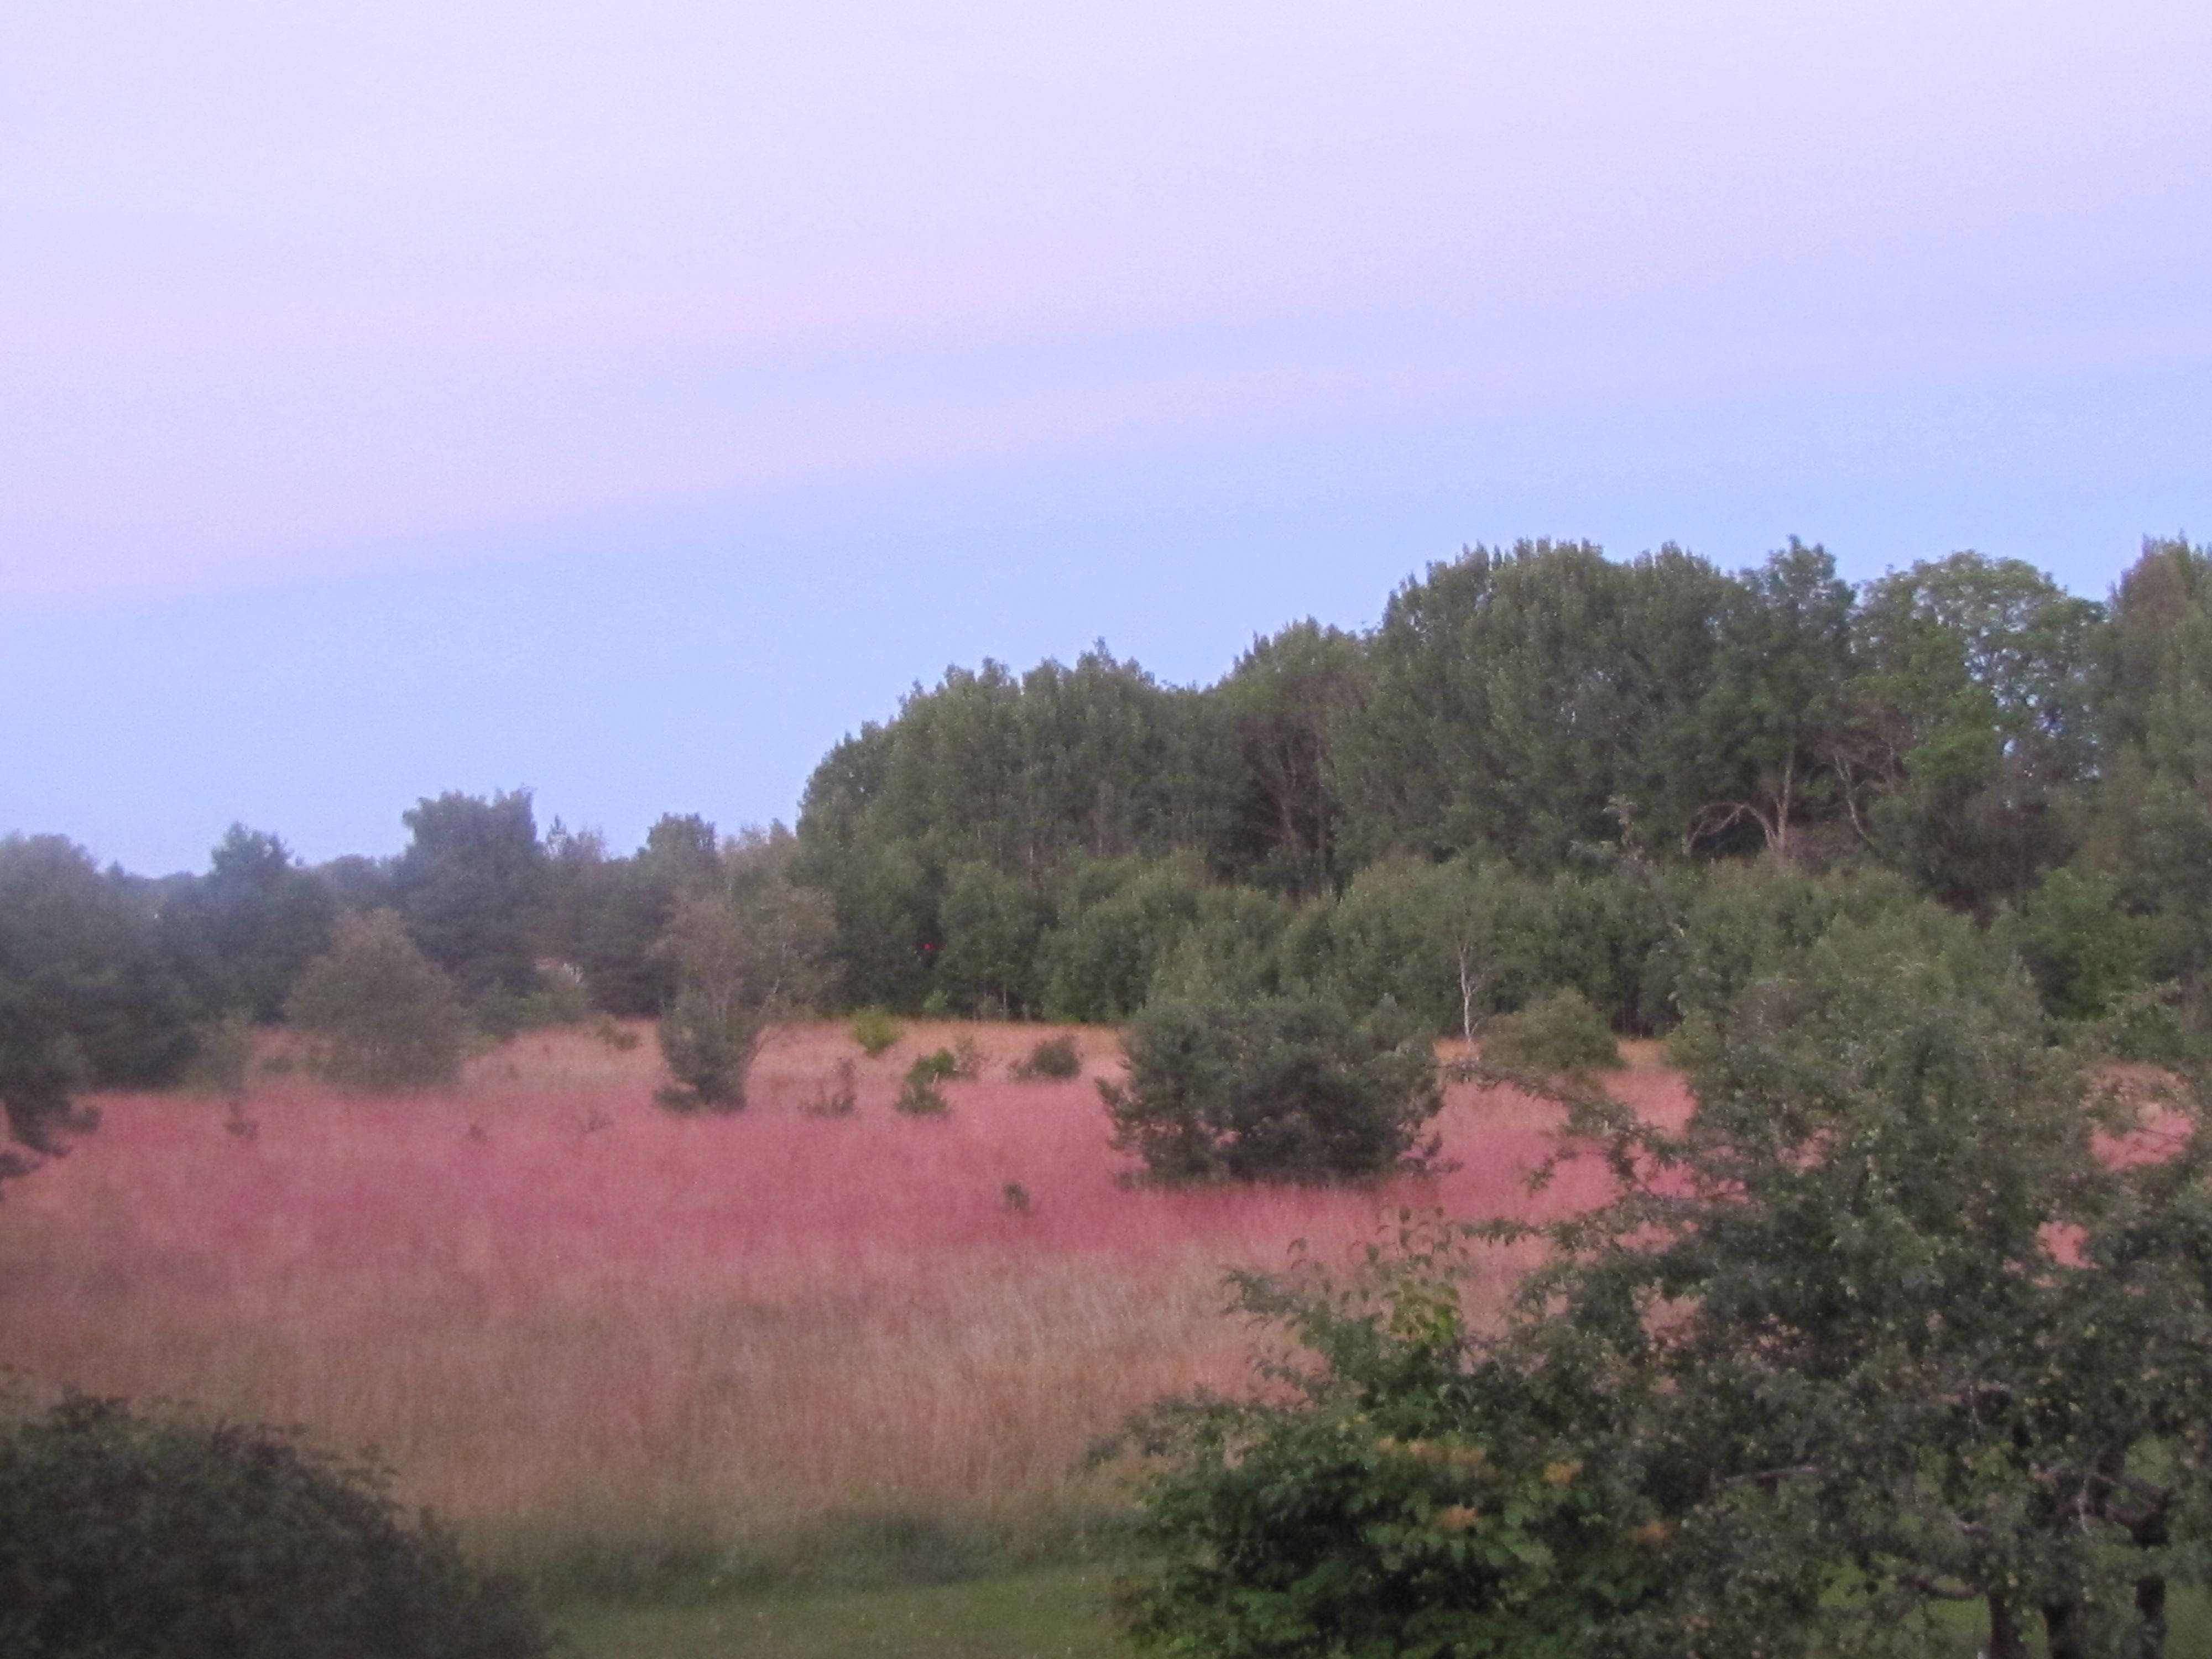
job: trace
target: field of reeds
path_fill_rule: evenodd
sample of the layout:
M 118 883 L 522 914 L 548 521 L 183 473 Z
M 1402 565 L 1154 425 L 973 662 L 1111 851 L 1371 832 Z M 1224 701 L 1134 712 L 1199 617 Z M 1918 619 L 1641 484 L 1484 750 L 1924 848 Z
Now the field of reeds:
M 213 1412 L 298 1425 L 326 1446 L 374 1449 L 405 1502 L 432 1504 L 490 1559 L 576 1585 L 641 1589 L 681 1576 L 798 1573 L 861 1559 L 921 1576 L 957 1569 L 963 1553 L 1047 1554 L 1072 1542 L 1113 1495 L 1078 1468 L 1086 1446 L 1133 1407 L 1169 1391 L 1240 1384 L 1253 1334 L 1223 1316 L 1224 1267 L 1280 1266 L 1298 1238 L 1325 1260 L 1346 1258 L 1401 1206 L 1443 1206 L 1462 1218 L 1529 1211 L 1522 1175 L 1546 1149 L 1556 1112 L 1516 1094 L 1454 1086 L 1439 1124 L 1455 1172 L 1361 1189 L 1151 1190 L 1123 1184 L 1093 1080 L 1119 1066 L 1112 1032 L 1078 1031 L 1085 1075 L 1066 1083 L 1009 1077 L 1040 1027 L 918 1025 L 872 1060 L 835 1025 L 784 1031 L 760 1059 L 744 1112 L 684 1118 L 655 1105 L 659 1069 L 651 1036 L 625 1050 L 580 1030 L 529 1035 L 476 1060 L 453 1090 L 384 1099 L 334 1094 L 267 1052 L 246 1097 L 106 1097 L 98 1131 L 0 1197 L 0 1358 L 33 1399 L 62 1389 L 189 1401 Z M 981 1076 L 945 1085 L 950 1114 L 918 1119 L 892 1110 L 899 1077 L 915 1054 L 965 1033 L 981 1045 Z M 1680 1086 L 1647 1058 L 1613 1080 L 1632 1103 L 1670 1110 Z M 849 1060 L 858 1109 L 845 1117 L 806 1109 Z M 1547 1211 L 1589 1200 L 1601 1172 L 1580 1166 L 1541 1196 Z

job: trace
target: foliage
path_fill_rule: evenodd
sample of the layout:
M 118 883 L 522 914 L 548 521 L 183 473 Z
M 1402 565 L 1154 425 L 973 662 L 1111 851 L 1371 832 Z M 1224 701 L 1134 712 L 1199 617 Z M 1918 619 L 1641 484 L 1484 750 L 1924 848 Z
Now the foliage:
M 552 1646 L 537 1619 L 509 1584 L 475 1571 L 430 1519 L 410 1525 L 385 1493 L 380 1472 L 313 1452 L 270 1429 L 134 1413 L 118 1401 L 75 1397 L 0 1436 L 0 1649 L 20 1659 L 126 1654 L 135 1659 L 537 1659 Z
M 275 1022 L 307 963 L 329 948 L 335 905 L 325 885 L 298 864 L 279 837 L 234 823 L 211 854 L 210 871 L 169 896 L 161 910 L 163 935 L 198 986 L 203 1003 L 211 1014 L 236 1012 L 259 1024 Z
M 661 947 L 676 967 L 678 994 L 659 1024 L 660 1048 L 674 1081 L 658 1097 L 672 1109 L 741 1110 L 747 1073 L 772 1024 L 818 1001 L 829 989 L 830 909 L 823 895 L 790 881 L 791 842 L 787 833 L 776 831 L 740 837 L 726 851 L 725 883 L 720 891 L 681 896 Z
M 850 1035 L 866 1056 L 872 1059 L 879 1057 L 897 1043 L 903 1034 L 903 1027 L 884 1009 L 870 1006 L 860 1010 L 853 1016 L 848 1026 Z
M 331 951 L 310 963 L 289 1001 L 288 1018 L 313 1041 L 313 1066 L 320 1074 L 343 1086 L 372 1090 L 422 1089 L 449 1082 L 458 1074 L 467 1030 L 453 982 L 416 948 L 399 917 L 389 910 L 339 916 Z
M 1558 1073 L 1576 1073 L 1620 1066 L 1619 1046 L 1603 1018 L 1577 988 L 1566 986 L 1534 1001 L 1521 1011 L 1492 1022 L 1481 1043 L 1484 1059 L 1499 1066 Z
M 1382 1013 L 1358 1021 L 1336 1001 L 1320 998 L 1288 998 L 1255 1003 L 1164 1000 L 1147 1006 L 1127 1036 L 1127 1079 L 1098 1082 L 1113 1124 L 1115 1146 L 1138 1154 L 1152 1180 L 1175 1183 L 1225 1179 L 1326 1182 L 1380 1176 L 1434 1152 L 1418 1144 L 1419 1131 L 1442 1106 L 1434 1057 L 1426 1041 L 1403 1019 Z
M 1037 1041 L 1026 1056 L 1010 1069 L 1017 1080 L 1028 1081 L 1048 1080 L 1065 1081 L 1080 1077 L 1083 1067 L 1082 1059 L 1073 1035 L 1065 1033 Z
M 1548 1226 L 1467 1229 L 1495 1240 L 1539 1234 L 1550 1248 L 1498 1331 L 1476 1334 L 1459 1310 L 1467 1266 L 1442 1236 L 1417 1230 L 1375 1255 L 1352 1285 L 1245 1280 L 1246 1310 L 1285 1321 L 1310 1356 L 1252 1401 L 1170 1403 L 1144 1424 L 1156 1462 L 1143 1490 L 1150 1565 L 1127 1601 L 1137 1632 L 1174 1652 L 1948 1653 L 1956 1636 L 1931 1610 L 1954 1600 L 1984 1607 L 1990 1659 L 2027 1659 L 2026 1626 L 2039 1617 L 2053 1659 L 2160 1650 L 2167 1581 L 2212 1571 L 2212 1439 L 2201 1404 L 2212 1392 L 2212 1151 L 2203 1088 L 2118 1094 L 2051 1042 L 2039 1011 L 2003 959 L 1957 919 L 1919 909 L 1836 924 L 1684 1030 L 1698 1108 L 1679 1133 L 1641 1121 L 1586 1085 L 1559 1084 L 1577 1150 L 1601 1152 L 1620 1187 L 1613 1202 Z M 1589 1510 L 1525 1548 L 1514 1528 L 1559 1520 L 1531 1490 L 1486 1492 L 1490 1471 L 1536 1461 L 1597 1488 Z M 1429 1571 L 1441 1533 L 1507 1545 L 1492 1574 Z M 2130 1155 L 2100 1155 L 2098 1132 L 2137 1137 Z M 1419 1439 L 1418 1475 L 1385 1466 Z
M 2150 929 L 2144 920 L 2124 912 L 2112 883 L 2059 869 L 2047 876 L 2027 901 L 2008 933 L 2033 979 L 2048 1012 L 2060 1018 L 2094 1021 L 2112 1012 L 2122 999 L 2142 984 Z
M 1599 1620 L 1634 1613 L 1659 1592 L 1666 1526 L 1622 1461 L 1602 1455 L 1604 1437 L 1561 1407 L 1576 1389 L 1482 1351 L 1456 1293 L 1470 1267 L 1463 1237 L 1401 1212 L 1394 1239 L 1370 1249 L 1363 1273 L 1340 1285 L 1304 1260 L 1287 1279 L 1232 1274 L 1239 1312 L 1285 1328 L 1303 1354 L 1261 1362 L 1262 1392 L 1246 1401 L 1200 1397 L 1165 1401 L 1132 1421 L 1127 1441 L 1148 1457 L 1133 1536 L 1144 1564 L 1120 1586 L 1119 1612 L 1140 1646 L 1169 1653 L 1292 1659 L 1310 1654 L 1567 1659 Z
M 392 872 L 396 906 L 423 955 L 451 976 L 463 995 L 473 999 L 497 990 L 525 994 L 535 978 L 536 939 L 548 893 L 545 850 L 538 840 L 530 791 L 518 789 L 484 799 L 454 792 L 422 800 L 402 816 L 411 839 Z
M 904 1115 L 918 1116 L 942 1115 L 950 1110 L 950 1103 L 938 1085 L 959 1075 L 959 1061 L 949 1049 L 941 1048 L 915 1058 L 902 1078 L 901 1089 L 894 1103 L 896 1109 Z
M 191 1003 L 149 912 L 119 875 L 98 872 L 88 855 L 60 836 L 0 836 L 0 1107 L 5 1109 L 9 1142 L 0 1142 L 0 1179 L 26 1172 L 38 1158 L 61 1152 L 65 1135 L 91 1128 L 95 1117 L 74 1103 L 76 1093 L 89 1087 L 147 1086 L 173 1080 L 192 1053 Z

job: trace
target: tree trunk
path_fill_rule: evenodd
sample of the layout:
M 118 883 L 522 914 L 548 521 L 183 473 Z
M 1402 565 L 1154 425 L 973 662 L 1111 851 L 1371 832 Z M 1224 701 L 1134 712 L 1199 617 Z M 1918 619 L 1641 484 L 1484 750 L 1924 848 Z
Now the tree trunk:
M 1990 1632 L 1984 1659 L 2031 1659 L 2027 1640 L 2015 1619 L 2008 1600 L 2002 1592 L 1992 1590 L 1987 1596 Z
M 2088 1659 L 2087 1620 L 2084 1615 L 2085 1610 L 2080 1602 L 2071 1601 L 2046 1604 L 2044 1609 L 2049 1659 Z
M 2159 1576 L 2150 1576 L 2137 1579 L 2135 1589 L 2135 1603 L 2138 1618 L 2137 1650 L 2142 1659 L 2162 1659 L 2167 1632 L 2166 1579 Z

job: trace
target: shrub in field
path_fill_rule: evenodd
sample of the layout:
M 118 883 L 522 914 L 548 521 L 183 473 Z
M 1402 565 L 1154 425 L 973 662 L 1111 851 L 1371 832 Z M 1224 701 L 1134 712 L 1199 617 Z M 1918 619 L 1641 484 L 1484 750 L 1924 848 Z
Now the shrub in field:
M 422 1088 L 448 1082 L 459 1073 L 466 1029 L 453 984 L 415 945 L 395 912 L 380 911 L 339 917 L 332 951 L 309 964 L 289 1001 L 289 1018 L 312 1040 L 313 1066 L 319 1073 L 343 1086 L 376 1089 Z
M 508 1583 L 476 1571 L 433 1522 L 405 1522 L 374 1470 L 308 1451 L 274 1430 L 135 1414 L 120 1401 L 76 1397 L 0 1436 L 0 1650 L 17 1659 L 72 1659 L 95 1655 L 143 1659 L 538 1659 L 551 1647 L 539 1620 Z
M 981 1076 L 983 1057 L 980 1043 L 972 1035 L 963 1032 L 955 1038 L 950 1048 L 952 1064 L 948 1077 L 962 1080 L 975 1080 Z
M 819 1117 L 848 1117 L 857 1111 L 858 1097 L 855 1066 L 848 1057 L 836 1062 L 834 1082 L 825 1082 L 805 1104 L 804 1109 L 809 1115 Z
M 1073 1035 L 1066 1034 L 1038 1041 L 1027 1056 L 1010 1068 L 1012 1076 L 1021 1081 L 1054 1080 L 1066 1081 L 1080 1076 L 1083 1063 Z
M 789 839 L 756 836 L 736 843 L 726 855 L 729 878 L 723 890 L 679 898 L 661 948 L 677 969 L 678 996 L 660 1024 L 661 1048 L 673 1080 L 658 1097 L 673 1110 L 736 1110 L 744 1108 L 745 1076 L 765 1035 L 775 1022 L 814 1003 L 828 988 L 827 947 L 832 923 L 826 896 L 788 880 Z
M 1221 1179 L 1322 1182 L 1380 1176 L 1434 1151 L 1417 1145 L 1419 1132 L 1443 1103 L 1436 1063 L 1431 1046 L 1400 1017 L 1381 1014 L 1358 1021 L 1337 1001 L 1316 998 L 1249 1003 L 1164 1002 L 1150 1006 L 1132 1026 L 1127 1041 L 1127 1082 L 1099 1081 L 1120 1150 L 1135 1151 L 1155 1181 L 1181 1182 Z
M 894 1103 L 896 1109 L 908 1115 L 940 1115 L 950 1110 L 949 1103 L 938 1086 L 941 1082 L 959 1076 L 957 1060 L 949 1049 L 941 1048 L 915 1058 L 903 1078 L 901 1091 Z
M 1563 988 L 1493 1023 L 1483 1042 L 1483 1057 L 1497 1065 L 1553 1073 L 1572 1073 L 1619 1066 L 1621 1061 L 1617 1042 L 1599 1012 L 1577 988 Z
M 903 1027 L 889 1012 L 878 1007 L 863 1008 L 853 1016 L 848 1027 L 849 1033 L 869 1059 L 878 1058 L 896 1043 L 903 1034 Z

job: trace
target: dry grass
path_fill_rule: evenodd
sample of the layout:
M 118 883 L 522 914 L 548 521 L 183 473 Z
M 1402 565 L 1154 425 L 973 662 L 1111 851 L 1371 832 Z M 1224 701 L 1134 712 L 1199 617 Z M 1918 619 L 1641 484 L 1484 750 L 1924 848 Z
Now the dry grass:
M 1111 1033 L 1080 1031 L 1086 1079 L 1066 1084 L 1007 1080 L 1036 1027 L 971 1027 L 989 1060 L 981 1081 L 947 1084 L 951 1116 L 917 1121 L 890 1110 L 900 1072 L 957 1029 L 913 1024 L 896 1048 L 867 1061 L 839 1027 L 794 1030 L 763 1055 L 743 1115 L 684 1120 L 657 1109 L 653 1044 L 621 1054 L 580 1032 L 528 1036 L 477 1061 L 455 1091 L 410 1099 L 346 1099 L 295 1077 L 264 1077 L 234 1124 L 220 1104 L 164 1096 L 108 1098 L 104 1125 L 70 1156 L 9 1187 L 0 1207 L 0 1358 L 38 1388 L 187 1398 L 222 1412 L 301 1424 L 328 1444 L 374 1447 L 402 1473 L 402 1495 L 434 1504 L 487 1547 L 526 1561 L 606 1549 L 744 1556 L 865 1516 L 911 1516 L 1036 1537 L 1095 1499 L 1069 1474 L 1087 1443 L 1131 1407 L 1167 1391 L 1240 1381 L 1249 1334 L 1220 1316 L 1224 1267 L 1280 1265 L 1293 1238 L 1337 1258 L 1366 1241 L 1396 1206 L 1444 1206 L 1460 1216 L 1527 1211 L 1520 1176 L 1544 1150 L 1553 1113 L 1520 1097 L 1455 1088 L 1441 1123 L 1457 1173 L 1365 1191 L 1277 1189 L 1166 1193 L 1121 1188 L 1091 1077 L 1117 1063 Z M 860 1111 L 847 1120 L 809 1116 L 802 1106 L 844 1058 L 858 1060 Z M 1680 1092 L 1648 1055 L 1617 1079 L 1630 1099 L 1671 1111 Z M 1595 1197 L 1591 1168 L 1545 1194 L 1547 1210 Z

